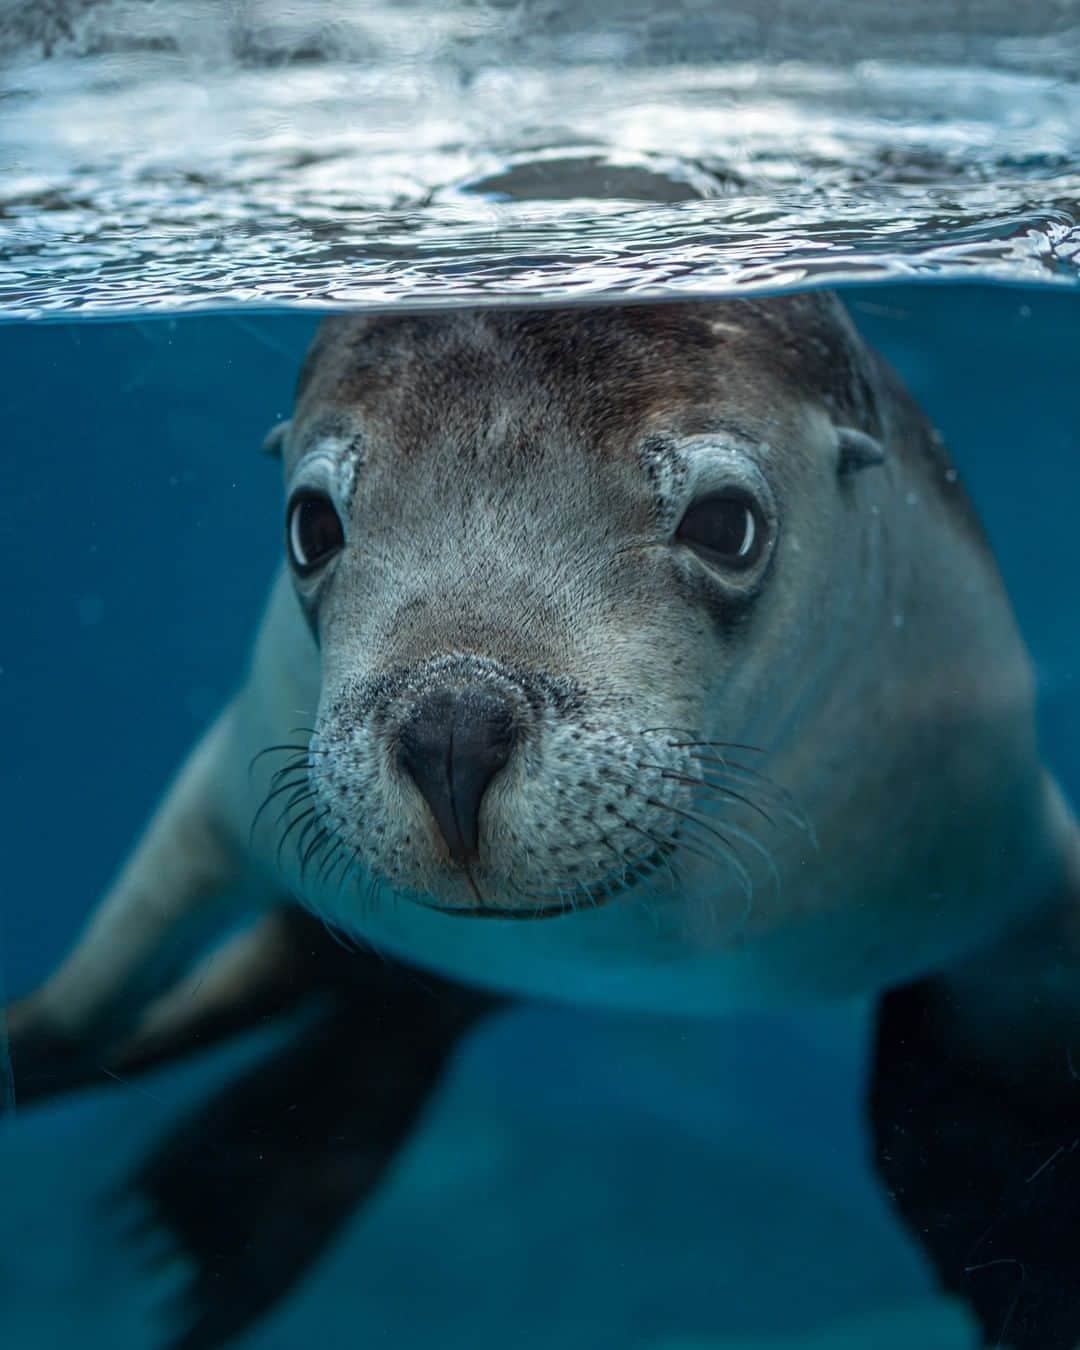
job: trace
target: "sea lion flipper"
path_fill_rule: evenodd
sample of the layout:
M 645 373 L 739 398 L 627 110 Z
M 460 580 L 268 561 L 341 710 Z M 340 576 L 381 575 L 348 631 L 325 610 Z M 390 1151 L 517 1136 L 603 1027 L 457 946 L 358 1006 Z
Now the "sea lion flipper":
M 461 1037 L 495 1002 L 445 982 L 430 980 L 358 955 L 355 988 L 341 991 L 328 1008 L 291 1043 L 266 1058 L 171 1132 L 137 1171 L 126 1191 L 194 1268 L 191 1282 L 177 1302 L 173 1350 L 208 1350 L 226 1343 L 257 1319 L 299 1279 L 356 1206 L 374 1189 L 441 1077 L 447 1058 Z
M 292 904 L 283 904 L 218 948 L 154 1003 L 110 1056 L 106 1068 L 126 1077 L 204 1050 L 230 1036 L 277 1017 L 318 991 L 327 991 L 349 977 L 353 955 L 316 918 Z
M 966 1299 L 980 1321 L 987 1345 L 1007 1345 L 1016 1350 L 1071 1350 L 1080 1343 L 1080 1296 L 1077 1292 L 1076 1264 L 1080 1241 L 1080 1075 L 1072 1078 L 1065 1056 L 1055 1079 L 973 1053 L 958 1044 L 953 1034 L 954 994 L 942 980 L 911 985 L 886 995 L 880 1006 L 870 1105 L 877 1164 L 896 1207 L 930 1258 L 945 1289 Z
M 7 1017 L 17 1099 L 45 1095 L 94 1079 L 101 1057 L 125 1035 L 152 999 L 179 977 L 195 956 L 245 903 L 264 902 L 241 846 L 233 838 L 218 808 L 218 784 L 232 747 L 230 713 L 228 709 L 190 755 L 129 859 L 67 958 L 38 990 L 10 1006 Z
M 317 920 L 291 904 L 271 911 L 217 949 L 150 1006 L 136 1024 L 115 1043 L 102 1043 L 92 1048 L 66 1036 L 36 1016 L 32 1000 L 14 1005 L 8 1014 L 21 1103 L 110 1080 L 124 1080 L 206 1049 L 227 1037 L 274 1018 L 343 977 L 342 968 L 349 956 Z
M 980 1321 L 988 1344 L 1023 1350 L 1073 1350 L 1080 1342 L 1080 1295 L 1077 1284 L 1077 1254 L 1080 1249 L 1080 831 L 1061 791 L 1047 775 L 1046 798 L 1058 862 L 1048 896 L 1022 908 L 1020 920 L 999 939 L 950 970 L 886 994 L 880 1003 L 870 1093 L 870 1112 L 878 1168 L 899 1211 L 926 1250 L 945 1288 L 969 1301 Z

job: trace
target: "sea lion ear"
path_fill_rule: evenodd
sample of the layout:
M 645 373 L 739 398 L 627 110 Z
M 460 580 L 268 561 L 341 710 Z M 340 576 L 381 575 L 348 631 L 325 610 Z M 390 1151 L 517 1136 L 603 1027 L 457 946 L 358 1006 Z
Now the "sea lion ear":
M 274 425 L 263 440 L 261 448 L 263 453 L 276 458 L 280 458 L 284 448 L 284 444 L 291 424 L 289 420 L 285 420 Z
M 854 428 L 840 427 L 837 431 L 837 447 L 838 451 L 837 472 L 841 475 L 847 475 L 866 468 L 882 464 L 886 457 L 885 448 L 880 441 Z

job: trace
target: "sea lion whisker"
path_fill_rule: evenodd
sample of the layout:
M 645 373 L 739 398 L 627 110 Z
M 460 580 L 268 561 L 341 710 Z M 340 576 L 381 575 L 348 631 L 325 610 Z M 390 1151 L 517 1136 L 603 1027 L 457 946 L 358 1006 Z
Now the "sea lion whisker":
M 351 862 L 352 852 L 347 838 L 343 834 L 337 833 L 335 846 L 330 856 L 334 859 L 332 865 L 329 858 L 320 871 L 320 885 L 328 886 L 332 877 L 338 871 L 338 878 L 335 890 L 339 892 Z
M 675 813 L 683 819 L 714 836 L 736 855 L 738 851 L 731 838 L 737 839 L 752 849 L 764 860 L 770 871 L 776 886 L 780 889 L 780 878 L 770 851 L 759 841 L 753 835 L 728 821 L 724 821 L 722 830 L 705 816 L 652 798 L 646 798 L 648 804 L 659 807 Z
M 298 858 L 300 857 L 313 830 L 317 830 L 320 826 L 322 820 L 328 812 L 324 805 L 317 803 L 314 817 L 310 818 L 297 837 L 296 848 Z
M 726 847 L 718 850 L 718 855 L 727 865 L 735 875 L 745 898 L 745 904 L 742 918 L 748 916 L 753 906 L 754 896 L 754 883 L 745 866 L 736 855 L 733 847 L 729 842 Z
M 739 780 L 751 782 L 779 805 L 786 807 L 800 828 L 808 829 L 809 825 L 790 792 L 768 775 L 755 768 L 730 759 L 722 754 L 712 755 L 702 754 L 693 747 L 700 746 L 707 748 L 730 748 L 763 754 L 767 753 L 761 748 L 743 743 L 729 742 L 704 742 L 689 741 L 669 743 L 672 748 L 691 748 L 692 758 L 700 764 L 717 766 L 725 775 Z M 666 776 L 679 775 L 682 771 L 677 766 L 646 762 L 636 766 L 655 769 Z M 703 778 L 700 785 L 726 789 L 725 784 Z M 760 811 L 759 803 L 747 800 L 747 804 Z
M 678 864 L 677 841 L 661 853 L 661 859 L 669 874 L 676 892 L 681 891 L 684 886 L 684 879 Z
M 778 821 L 759 803 L 752 798 L 725 785 L 703 780 L 688 780 L 687 785 L 696 788 L 690 799 L 696 804 L 701 805 L 717 802 L 733 801 L 745 806 L 763 819 L 774 829 L 779 829 Z
M 349 954 L 354 955 L 362 950 L 359 942 L 353 939 L 330 919 L 324 916 L 320 915 L 321 922 L 326 932 L 333 942 Z
M 725 832 L 750 848 L 762 858 L 778 893 L 782 892 L 783 887 L 782 879 L 771 850 L 749 831 L 726 820 L 723 823 Z
M 315 791 L 307 782 L 289 786 L 292 790 L 292 794 L 281 809 L 275 821 L 275 828 L 280 828 L 291 810 L 302 801 L 315 797 Z
M 299 767 L 292 769 L 292 778 L 287 782 L 279 782 L 276 774 L 270 785 L 251 822 L 251 829 L 254 830 L 262 814 L 274 799 L 291 788 L 300 787 L 302 783 L 308 782 L 308 769 Z
M 323 823 L 328 819 L 330 814 L 328 810 L 324 810 L 321 814 L 317 815 L 314 822 L 310 822 L 305 828 L 305 833 L 298 837 L 296 848 L 297 854 L 303 849 L 300 865 L 300 878 L 303 883 L 308 865 L 312 859 L 330 837 L 330 832 Z M 316 831 L 305 849 L 303 842 L 305 836 L 312 823 L 316 825 Z
M 307 781 L 309 770 L 306 765 L 297 765 L 289 768 L 285 775 L 274 775 L 267 793 L 263 799 L 264 804 L 274 798 L 278 791 L 287 791 L 289 787 L 294 786 L 303 781 Z M 284 778 L 291 778 L 291 782 L 283 782 Z
M 667 868 L 676 892 L 682 888 L 683 880 L 677 869 L 674 859 L 674 852 L 678 844 L 672 839 L 666 846 L 658 845 L 652 854 L 642 860 L 648 862 L 652 856 L 658 859 L 657 866 L 651 867 L 645 875 L 646 879 L 651 879 L 655 888 L 656 883 L 655 874 L 661 864 Z M 623 825 L 630 824 L 624 818 L 618 817 Z
M 749 883 L 749 876 L 738 860 L 737 851 L 732 843 L 717 832 L 716 827 L 709 827 L 709 832 L 717 837 L 727 850 L 711 857 L 703 852 L 696 855 L 707 861 L 715 861 L 722 859 L 727 867 L 737 867 Z M 683 815 L 679 808 L 652 797 L 641 797 L 647 805 L 665 810 L 676 815 Z M 641 796 L 640 786 L 631 780 L 609 773 L 610 779 Z M 673 837 L 672 847 L 687 849 L 688 845 L 684 836 Z M 621 816 L 616 817 L 624 824 L 641 831 L 641 827 Z M 695 820 L 692 816 L 686 814 L 686 820 Z
M 645 887 L 640 893 L 640 903 L 644 906 L 652 921 L 655 933 L 660 933 L 660 919 L 658 911 L 658 906 L 665 898 L 660 888 L 659 876 L 654 872 L 646 880 Z M 683 890 L 681 878 L 671 865 L 671 871 L 676 894 L 681 894 Z
M 665 838 L 658 836 L 636 822 L 625 819 L 622 822 L 624 826 L 650 840 L 658 850 L 668 851 L 673 849 L 680 848 L 705 861 L 713 862 L 718 861 L 721 856 L 717 851 L 708 851 L 696 844 L 688 844 L 684 838 L 673 834 Z
M 373 873 L 369 873 L 366 879 L 359 905 L 361 914 L 368 915 L 375 911 L 375 896 L 378 885 L 377 879 Z
M 751 776 L 726 770 L 720 773 L 705 770 L 712 775 L 703 779 L 709 786 L 731 790 L 728 780 L 732 780 L 746 791 L 754 791 L 801 828 L 806 829 L 810 825 L 795 799 L 786 790 L 760 775 Z
M 290 814 L 296 806 L 300 805 L 306 800 L 313 800 L 314 805 L 319 804 L 314 800 L 316 795 L 313 788 L 306 784 L 300 784 L 293 788 L 293 794 L 281 808 L 272 827 L 274 831 L 280 831 L 289 820 Z
M 809 836 L 813 845 L 817 847 L 816 835 L 810 822 L 797 806 L 775 797 L 768 797 L 765 793 L 769 807 L 788 823 Z M 744 797 L 726 784 L 706 780 L 706 785 L 711 793 L 717 793 L 753 804 L 753 799 Z M 758 791 L 762 791 L 764 785 L 746 785 L 747 787 L 754 786 Z M 759 812 L 765 814 L 764 810 L 759 806 Z
M 693 737 L 699 734 L 698 730 L 679 726 L 666 725 L 637 728 L 638 734 L 646 735 L 657 734 L 679 734 L 689 737 Z
M 576 912 L 577 905 L 573 889 L 567 890 L 563 887 L 559 892 L 557 905 L 565 912 L 571 913 Z M 534 902 L 534 917 L 541 917 L 545 912 L 545 907 L 537 897 Z
M 314 764 L 305 756 L 295 758 L 282 767 L 273 772 L 270 780 L 272 786 L 287 775 L 300 771 L 309 772 L 315 768 Z
M 623 875 L 636 881 L 641 879 L 649 872 L 639 875 L 638 868 L 653 859 L 660 857 L 660 850 L 654 848 L 647 853 L 643 851 L 635 856 L 617 848 L 606 835 L 602 835 L 599 840 L 616 856 L 623 871 Z
M 694 751 L 691 757 L 700 764 L 715 765 L 769 785 L 778 793 L 787 794 L 787 790 L 773 778 L 756 768 L 747 765 L 723 755 L 709 755 Z
M 331 881 L 336 871 L 337 878 L 333 885 L 335 897 L 339 897 L 343 889 L 354 861 L 354 852 L 347 840 L 343 840 L 341 849 L 334 867 L 327 872 L 325 885 L 330 887 Z
M 547 890 L 527 889 L 518 883 L 511 880 L 506 883 L 512 892 L 527 903 L 531 903 L 537 912 L 542 912 L 550 906 L 544 903 L 553 901 L 558 905 L 566 905 L 570 894 L 565 886 L 560 886 Z
M 743 750 L 752 753 L 763 755 L 769 754 L 765 748 L 750 743 L 718 740 L 706 740 L 696 739 L 696 733 L 680 727 L 654 727 L 642 729 L 640 734 L 652 734 L 663 733 L 681 735 L 687 739 L 679 741 L 669 742 L 670 748 L 683 749 L 691 749 L 696 747 Z
M 276 858 L 279 866 L 284 846 L 289 834 L 295 829 L 298 824 L 313 814 L 317 808 L 312 806 L 293 819 L 279 839 L 276 851 Z
M 753 895 L 753 882 L 734 845 L 721 831 L 691 813 L 654 799 L 649 799 L 648 804 L 660 807 L 679 817 L 692 827 L 702 829 L 722 846 L 710 853 L 701 851 L 705 842 L 700 838 L 689 840 L 682 834 L 679 838 L 679 847 L 692 852 L 696 847 L 700 856 L 710 861 L 722 859 L 729 868 L 735 872 L 748 899 Z
M 719 864 L 735 871 L 746 900 L 747 906 L 752 905 L 752 884 L 748 875 L 737 859 L 733 858 L 728 851 L 709 846 L 705 841 L 698 839 L 688 840 L 685 835 L 672 835 L 668 841 L 661 841 L 649 831 L 634 822 L 626 821 L 626 826 L 666 848 L 676 849 L 709 864 Z M 680 877 L 676 889 L 682 889 L 683 883 Z
M 307 786 L 306 774 L 300 781 L 292 781 L 282 785 L 265 796 L 256 811 L 249 830 L 249 844 L 253 839 L 256 828 L 264 812 L 274 799 L 286 792 L 304 790 Z M 292 803 L 291 799 L 286 805 L 286 811 Z M 279 815 L 277 824 L 280 824 L 281 816 Z M 313 795 L 315 790 L 309 789 Z
M 339 859 L 344 847 L 342 840 L 337 836 L 334 843 L 323 860 L 316 878 L 317 884 L 321 887 L 326 881 L 335 864 L 335 860 Z
M 256 764 L 263 758 L 272 754 L 291 751 L 303 754 L 308 754 L 309 746 L 297 744 L 283 743 L 265 747 L 254 755 L 249 761 L 248 770 L 250 776 Z M 315 753 L 327 753 L 324 751 L 318 751 Z
M 265 799 L 264 806 L 269 806 L 271 802 L 280 797 L 289 794 L 276 819 L 275 826 L 280 826 L 283 817 L 299 794 L 310 792 L 314 796 L 315 789 L 309 778 L 305 774 L 283 784 Z
M 760 804 L 732 789 L 720 784 L 672 770 L 662 765 L 645 762 L 638 762 L 637 767 L 641 769 L 650 769 L 658 771 L 661 778 L 689 786 L 708 790 L 711 794 L 719 794 L 738 801 L 758 813 L 772 826 L 776 829 L 776 822 Z
M 723 772 L 723 776 L 752 783 L 769 794 L 781 809 L 785 809 L 800 828 L 813 833 L 812 825 L 792 793 L 774 779 L 758 770 L 726 758 L 696 754 L 692 757 L 703 765 L 714 765 Z
M 769 754 L 767 749 L 747 743 L 719 741 L 707 741 L 688 740 L 668 742 L 669 748 L 676 749 L 688 749 L 695 752 L 699 749 L 726 750 L 732 750 L 764 756 Z
M 350 850 L 346 844 L 343 855 L 343 865 L 339 864 L 341 869 L 334 892 L 339 895 L 344 887 L 351 870 L 356 866 L 359 855 L 359 849 L 355 846 Z M 332 873 L 326 878 L 329 884 L 329 877 Z
M 311 840 L 301 862 L 300 874 L 301 882 L 305 882 L 308 865 L 320 855 L 330 836 L 329 832 L 324 826 Z
M 617 894 L 621 888 L 611 889 L 611 882 L 595 888 L 579 882 L 579 888 L 583 898 L 583 903 L 594 909 L 602 908 L 607 903 Z

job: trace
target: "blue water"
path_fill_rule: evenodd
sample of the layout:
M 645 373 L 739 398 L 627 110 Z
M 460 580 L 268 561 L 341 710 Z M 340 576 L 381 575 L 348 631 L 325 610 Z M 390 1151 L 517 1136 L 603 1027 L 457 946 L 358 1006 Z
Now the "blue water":
M 324 1346 L 653 1348 L 975 1344 L 965 1313 L 936 1296 L 923 1259 L 888 1212 L 867 1164 L 860 1109 L 866 1010 L 851 1007 L 813 1017 L 740 1019 L 712 1028 L 538 1009 L 512 1013 L 472 1041 L 374 1204 L 356 1217 L 308 1282 L 244 1344 L 287 1350 L 315 1335 Z M 8 429 L 0 488 L 8 505 L 0 536 L 7 595 L 0 674 L 5 750 L 0 806 L 5 825 L 4 974 L 10 990 L 29 988 L 55 963 L 120 860 L 184 749 L 236 683 L 280 544 L 278 469 L 257 452 L 264 429 L 286 412 L 293 376 L 315 321 L 300 315 L 221 316 L 0 328 Z M 929 286 L 853 288 L 845 296 L 862 330 L 891 357 L 949 442 L 987 526 L 1039 671 L 1045 756 L 1080 800 L 1080 638 L 1071 586 L 1079 571 L 1080 430 L 1075 393 L 1080 295 L 1033 288 Z M 75 1345 L 137 1350 L 159 1344 L 161 1302 L 180 1272 L 145 1268 L 100 1199 L 165 1126 L 252 1050 L 240 1045 L 199 1064 L 18 1116 L 0 1141 L 0 1344 L 24 1349 Z

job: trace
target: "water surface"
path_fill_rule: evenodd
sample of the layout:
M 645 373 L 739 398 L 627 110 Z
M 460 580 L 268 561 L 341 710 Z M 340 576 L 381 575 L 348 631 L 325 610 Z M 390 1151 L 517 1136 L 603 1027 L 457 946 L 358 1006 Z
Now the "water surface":
M 234 306 L 546 301 L 700 294 L 871 279 L 963 277 L 1071 285 L 1080 274 L 1080 0 L 889 5 L 880 0 L 657 4 L 418 0 L 414 3 L 74 3 L 57 0 L 51 20 L 8 22 L 7 60 L 0 75 L 0 315 L 137 314 Z

